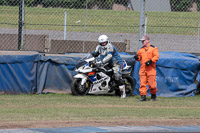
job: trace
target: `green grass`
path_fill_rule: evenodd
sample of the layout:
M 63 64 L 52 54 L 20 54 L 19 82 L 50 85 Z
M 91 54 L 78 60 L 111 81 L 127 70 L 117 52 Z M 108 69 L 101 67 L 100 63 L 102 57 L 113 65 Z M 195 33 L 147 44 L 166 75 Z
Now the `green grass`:
M 138 33 L 139 31 L 140 16 L 140 12 L 132 11 L 125 11 L 103 10 L 87 10 L 87 16 L 86 27 L 84 27 L 85 21 L 85 9 L 66 9 L 67 13 L 67 31 L 85 32 L 96 32 L 119 33 Z M 170 34 L 191 35 L 197 35 L 198 31 L 200 16 L 199 12 L 146 12 L 148 18 L 147 31 L 148 33 L 163 34 Z M 25 7 L 25 29 L 46 30 L 56 30 L 63 31 L 64 19 L 64 13 L 65 9 L 61 8 L 43 8 L 29 7 Z M 18 7 L 0 6 L 0 28 L 18 28 Z M 82 21 L 79 23 L 74 23 L 79 20 Z
M 38 121 L 53 120 L 68 121 L 68 120 L 75 121 L 90 120 L 119 121 L 128 120 L 151 119 L 157 120 L 160 119 L 200 119 L 200 104 L 199 100 L 200 96 L 190 97 L 177 97 L 173 98 L 169 97 L 158 97 L 157 102 L 146 101 L 148 102 L 138 102 L 139 96 L 135 96 L 129 97 L 125 99 L 121 99 L 115 96 L 73 96 L 69 94 L 48 94 L 44 95 L 0 95 L 0 108 L 0 121 L 5 121 L 9 122 L 16 121 Z

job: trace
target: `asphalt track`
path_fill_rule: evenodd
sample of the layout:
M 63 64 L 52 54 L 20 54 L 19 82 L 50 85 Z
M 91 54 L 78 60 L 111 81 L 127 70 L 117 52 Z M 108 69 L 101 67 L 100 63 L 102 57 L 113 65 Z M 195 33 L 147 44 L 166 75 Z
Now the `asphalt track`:
M 114 127 L 98 126 L 93 127 L 91 126 L 83 126 L 81 127 L 70 127 L 52 128 L 35 128 L 17 129 L 0 129 L 0 133 L 102 133 L 106 132 L 111 133 L 134 132 L 141 132 L 145 133 L 150 132 L 174 132 L 178 133 L 183 132 L 200 132 L 200 126 L 183 126 L 179 127 L 169 126 L 118 126 Z

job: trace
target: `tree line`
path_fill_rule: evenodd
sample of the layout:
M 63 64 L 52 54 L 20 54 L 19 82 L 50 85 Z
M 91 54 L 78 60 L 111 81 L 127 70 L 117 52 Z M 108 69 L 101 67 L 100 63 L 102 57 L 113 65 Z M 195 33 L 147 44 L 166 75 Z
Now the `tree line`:
M 55 7 L 67 8 L 84 9 L 86 6 L 86 0 L 24 0 L 25 6 L 32 7 L 38 6 L 39 5 L 43 7 L 50 7 L 57 8 Z M 96 6 L 101 9 L 110 9 L 114 3 L 119 4 L 123 4 L 121 5 L 127 6 L 129 0 L 87 0 L 87 7 L 90 8 L 94 8 L 92 7 Z M 18 6 L 19 4 L 19 0 L 0 0 L 0 5 Z
M 50 7 L 55 8 L 59 7 L 63 8 L 67 8 L 82 9 L 86 8 L 86 0 L 24 0 L 25 6 L 32 7 L 36 7 L 39 5 L 46 8 Z M 87 8 L 90 9 L 96 7 L 99 9 L 112 9 L 112 5 L 115 3 L 116 4 L 120 4 L 126 6 L 129 4 L 130 0 L 87 0 Z M 200 8 L 200 0 L 170 0 L 171 10 L 174 11 L 189 11 L 189 8 L 191 8 L 193 3 L 195 2 L 197 5 L 197 9 L 199 12 Z M 0 0 L 0 5 L 17 6 L 19 5 L 19 0 Z

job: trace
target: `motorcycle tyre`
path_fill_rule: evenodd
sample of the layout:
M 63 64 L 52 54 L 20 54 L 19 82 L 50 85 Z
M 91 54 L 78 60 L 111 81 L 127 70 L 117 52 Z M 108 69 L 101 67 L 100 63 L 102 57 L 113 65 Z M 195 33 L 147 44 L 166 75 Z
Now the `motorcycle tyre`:
M 71 89 L 72 95 L 79 96 L 84 96 L 89 92 L 89 88 L 84 91 L 80 92 L 79 88 L 78 90 L 79 87 L 78 87 L 81 83 L 81 79 L 77 79 L 79 78 L 75 79 L 74 79 L 71 84 Z
M 133 95 L 133 94 L 135 87 L 135 82 L 132 77 L 128 75 L 124 75 L 123 78 L 123 79 L 127 79 L 127 80 L 131 85 L 132 90 L 128 92 L 126 90 L 126 95 L 127 97 Z M 121 92 L 118 88 L 116 91 L 115 89 L 115 95 L 120 96 L 121 96 Z

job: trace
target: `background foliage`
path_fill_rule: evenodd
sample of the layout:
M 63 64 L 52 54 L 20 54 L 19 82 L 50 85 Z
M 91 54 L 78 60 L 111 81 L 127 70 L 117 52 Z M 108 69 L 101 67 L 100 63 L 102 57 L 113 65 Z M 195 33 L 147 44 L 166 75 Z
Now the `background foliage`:
M 84 9 L 86 6 L 86 0 L 24 0 L 26 6 L 36 6 L 40 5 L 44 7 L 54 7 L 71 8 L 75 8 Z M 129 2 L 129 0 L 88 0 L 88 8 L 91 9 L 95 7 L 96 7 L 99 9 L 111 9 L 113 4 L 121 4 L 125 6 L 127 6 Z M 174 11 L 179 11 L 183 12 L 185 11 L 189 11 L 189 8 L 191 8 L 193 3 L 195 2 L 197 5 L 198 12 L 200 9 L 200 0 L 170 0 L 171 10 Z M 0 5 L 6 5 L 13 6 L 17 6 L 19 2 L 18 0 L 1 0 L 0 3 Z

